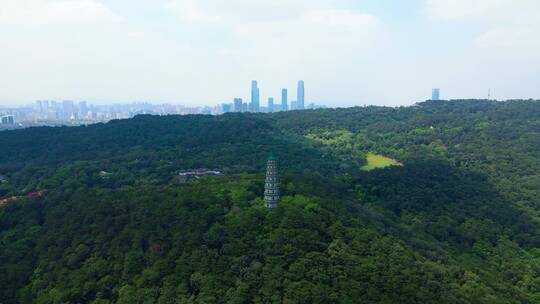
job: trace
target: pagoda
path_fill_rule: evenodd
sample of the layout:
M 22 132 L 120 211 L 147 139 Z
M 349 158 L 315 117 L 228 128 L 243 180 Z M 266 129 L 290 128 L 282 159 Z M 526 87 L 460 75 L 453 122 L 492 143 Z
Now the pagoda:
M 268 208 L 273 208 L 277 207 L 280 197 L 279 182 L 279 178 L 277 168 L 277 161 L 275 157 L 271 156 L 267 162 L 264 197 L 265 205 Z

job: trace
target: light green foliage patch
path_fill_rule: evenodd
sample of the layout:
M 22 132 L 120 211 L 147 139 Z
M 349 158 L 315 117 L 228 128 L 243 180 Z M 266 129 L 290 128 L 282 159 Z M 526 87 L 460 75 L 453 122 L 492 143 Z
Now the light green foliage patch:
M 367 156 L 367 164 L 361 168 L 363 169 L 361 170 L 368 171 L 376 169 L 380 169 L 392 166 L 401 166 L 402 164 L 396 160 L 382 155 L 372 153 L 368 153 Z

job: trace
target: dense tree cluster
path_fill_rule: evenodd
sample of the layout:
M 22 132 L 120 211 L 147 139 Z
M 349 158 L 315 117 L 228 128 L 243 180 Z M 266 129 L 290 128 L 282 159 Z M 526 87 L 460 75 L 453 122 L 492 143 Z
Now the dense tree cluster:
M 0 208 L 0 303 L 540 303 L 540 105 L 534 101 L 441 101 L 400 108 L 373 107 L 290 112 L 271 114 L 231 114 L 220 116 L 144 116 L 92 126 L 68 128 L 37 128 L 0 132 L 0 173 L 9 179 L 0 185 L 0 199 L 17 195 L 18 199 Z M 271 152 L 279 157 L 283 195 L 279 208 L 267 211 L 262 202 L 265 159 Z M 174 177 L 180 170 L 200 167 L 219 169 L 228 174 L 224 177 L 210 177 L 180 185 Z M 368 153 L 377 153 L 397 159 L 404 165 L 369 171 L 360 170 Z M 43 197 L 25 197 L 28 192 L 46 190 Z

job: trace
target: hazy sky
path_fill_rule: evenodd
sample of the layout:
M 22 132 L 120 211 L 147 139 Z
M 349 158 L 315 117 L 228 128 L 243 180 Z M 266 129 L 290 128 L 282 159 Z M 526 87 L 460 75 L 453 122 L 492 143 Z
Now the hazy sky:
M 279 98 L 281 87 L 289 87 L 291 99 L 296 98 L 296 81 L 303 78 L 306 84 L 306 101 L 338 106 L 361 104 L 405 105 L 429 98 L 432 87 L 441 87 L 443 98 L 485 98 L 490 87 L 495 98 L 540 98 L 540 0 L 208 0 L 0 0 L 0 105 L 30 103 L 37 99 L 83 99 L 93 102 L 126 102 L 143 100 L 191 105 L 229 102 L 236 96 L 248 99 L 251 79 L 259 80 L 263 104 L 268 96 Z

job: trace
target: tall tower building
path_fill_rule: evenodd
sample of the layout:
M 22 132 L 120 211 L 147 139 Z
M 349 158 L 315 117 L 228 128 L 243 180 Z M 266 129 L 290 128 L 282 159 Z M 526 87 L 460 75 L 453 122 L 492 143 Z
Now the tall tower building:
M 277 159 L 271 155 L 267 162 L 267 166 L 265 184 L 265 189 L 264 196 L 265 206 L 268 208 L 276 208 L 280 199 L 279 178 L 277 168 Z
M 256 80 L 254 80 L 252 81 L 251 92 L 251 111 L 254 112 L 260 112 L 260 92 L 258 86 L 258 84 Z
M 434 88 L 432 91 L 432 100 L 438 101 L 439 99 L 440 101 L 440 89 L 438 88 Z
M 282 88 L 281 99 L 281 110 L 283 111 L 287 111 L 288 109 L 288 92 L 286 88 L 284 88 L 283 90 Z
M 303 110 L 305 107 L 304 108 L 305 95 L 304 82 L 305 81 L 301 80 L 298 82 L 297 97 L 297 109 Z
M 271 113 L 275 111 L 274 104 L 274 99 L 275 98 L 272 97 L 268 98 L 268 112 Z

